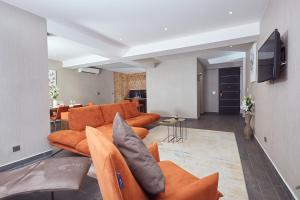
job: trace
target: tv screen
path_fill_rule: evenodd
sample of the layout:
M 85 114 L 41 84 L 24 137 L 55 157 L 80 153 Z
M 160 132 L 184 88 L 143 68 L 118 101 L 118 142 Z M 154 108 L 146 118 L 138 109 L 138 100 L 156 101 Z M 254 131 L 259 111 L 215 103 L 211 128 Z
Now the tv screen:
M 258 52 L 258 82 L 263 82 L 269 80 L 273 80 L 277 78 L 278 78 L 281 64 L 281 41 L 279 32 L 276 29 L 261 47 Z

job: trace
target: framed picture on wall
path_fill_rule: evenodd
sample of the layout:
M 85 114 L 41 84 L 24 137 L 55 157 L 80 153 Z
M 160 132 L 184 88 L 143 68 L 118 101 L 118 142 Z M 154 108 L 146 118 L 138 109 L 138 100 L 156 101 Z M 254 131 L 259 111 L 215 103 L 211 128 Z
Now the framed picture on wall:
M 57 82 L 56 78 L 57 78 L 56 74 L 56 70 L 49 70 L 48 73 L 48 78 L 49 86 L 56 86 Z
M 254 43 L 250 50 L 250 82 L 254 82 L 257 81 L 257 45 L 258 44 Z

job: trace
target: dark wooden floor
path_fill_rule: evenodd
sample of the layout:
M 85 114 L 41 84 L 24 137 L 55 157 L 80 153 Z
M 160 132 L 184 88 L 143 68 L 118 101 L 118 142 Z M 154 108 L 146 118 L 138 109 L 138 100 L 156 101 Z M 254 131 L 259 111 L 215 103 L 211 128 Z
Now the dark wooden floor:
M 230 131 L 235 133 L 236 138 L 241 159 L 249 198 L 251 200 L 287 200 L 294 199 L 263 151 L 255 139 L 250 141 L 244 139 L 243 134 L 243 121 L 241 117 L 237 116 L 222 116 L 214 114 L 207 114 L 202 116 L 199 120 L 188 120 L 188 127 L 193 128 L 226 131 Z M 73 191 L 55 192 L 55 200 L 95 200 L 102 199 L 99 190 L 98 185 L 96 180 L 88 177 L 86 177 L 80 191 Z M 11 200 L 50 200 L 50 193 L 36 193 L 34 194 L 16 196 L 18 197 L 8 198 Z M 74 155 L 67 152 L 62 152 L 56 156 L 63 156 Z

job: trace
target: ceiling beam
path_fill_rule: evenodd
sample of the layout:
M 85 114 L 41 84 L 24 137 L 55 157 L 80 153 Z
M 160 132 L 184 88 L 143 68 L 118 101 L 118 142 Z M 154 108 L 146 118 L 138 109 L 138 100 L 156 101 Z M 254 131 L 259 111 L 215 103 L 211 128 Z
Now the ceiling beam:
M 113 41 L 101 35 L 87 30 L 82 28 L 75 27 L 71 25 L 67 25 L 50 20 L 47 20 L 47 32 L 51 34 L 71 40 L 80 44 L 87 47 L 91 53 L 99 55 L 103 57 L 109 58 L 110 57 L 120 57 L 124 55 L 128 50 L 126 46 Z
M 151 67 L 155 67 L 155 63 L 144 63 L 135 61 L 135 60 L 156 57 L 166 56 L 192 52 L 205 50 L 210 49 L 253 42 L 257 41 L 260 31 L 258 22 L 239 26 L 237 26 L 208 32 L 189 36 L 185 37 L 162 41 L 149 44 L 141 45 L 130 48 L 123 56 L 108 56 L 109 60 L 99 60 L 90 62 L 90 59 L 85 60 L 83 59 L 75 64 L 74 60 L 64 61 L 64 67 L 81 67 L 95 65 L 99 66 L 114 63 L 121 62 L 137 67 L 147 68 Z

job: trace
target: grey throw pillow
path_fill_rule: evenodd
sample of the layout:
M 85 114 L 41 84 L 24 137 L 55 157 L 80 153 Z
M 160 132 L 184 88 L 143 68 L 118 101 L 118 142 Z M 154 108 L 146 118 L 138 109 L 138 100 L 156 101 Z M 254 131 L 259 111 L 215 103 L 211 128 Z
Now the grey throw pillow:
M 132 129 L 122 118 L 118 112 L 114 118 L 113 127 L 113 142 L 117 147 L 124 157 L 132 173 L 143 189 L 150 194 L 157 194 L 165 191 L 165 178 L 160 168 L 157 163 L 149 152 L 147 148 L 141 139 L 134 133 Z

